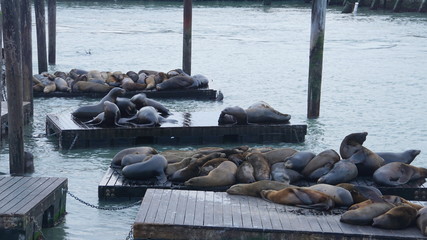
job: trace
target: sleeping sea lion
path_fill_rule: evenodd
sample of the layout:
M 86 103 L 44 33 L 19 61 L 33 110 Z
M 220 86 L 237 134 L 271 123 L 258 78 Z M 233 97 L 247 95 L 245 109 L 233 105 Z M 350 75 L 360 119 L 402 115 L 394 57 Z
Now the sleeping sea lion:
M 55 84 L 56 84 L 56 88 L 58 91 L 65 92 L 71 92 L 71 88 L 70 88 L 65 80 L 65 79 L 58 77 L 57 76 L 54 80 Z
M 218 124 L 221 125 L 230 124 L 243 125 L 247 125 L 248 121 L 246 112 L 243 108 L 236 106 L 232 107 L 227 107 L 223 110 L 221 112 L 218 120 Z
M 194 84 L 194 80 L 189 76 L 177 76 L 173 77 L 156 85 L 156 89 L 159 91 L 169 90 L 178 89 L 184 89 L 190 87 Z
M 388 186 L 396 186 L 408 183 L 410 181 L 426 178 L 427 176 L 427 168 L 417 167 L 407 164 L 399 162 L 391 162 L 379 168 L 374 172 L 373 176 L 373 180 L 378 184 Z
M 341 206 L 345 206 L 347 207 L 353 204 L 353 199 L 351 193 L 347 190 L 343 188 L 328 184 L 316 184 L 309 187 L 307 188 L 314 190 L 322 192 L 326 194 L 331 197 L 334 201 L 336 205 Z
M 271 107 L 268 103 L 261 101 L 256 103 L 255 103 L 250 106 L 246 109 L 246 113 L 248 117 L 248 122 L 251 123 L 264 124 L 285 123 L 289 123 L 291 116 L 290 114 L 284 114 L 278 111 Z
M 263 190 L 280 190 L 290 186 L 292 186 L 286 183 L 268 180 L 260 180 L 262 181 L 257 181 L 252 183 L 242 184 L 237 184 L 232 186 L 227 190 L 225 191 L 229 194 L 234 195 L 243 195 L 257 197 L 261 197 L 260 192 Z
M 304 177 L 300 173 L 294 170 L 286 168 L 284 162 L 277 162 L 271 166 L 271 172 L 272 180 L 288 183 L 293 183 L 298 181 L 302 179 Z
M 226 158 L 214 158 L 216 159 L 212 159 L 207 162 L 200 167 L 200 174 L 201 176 L 205 176 L 209 174 L 209 172 L 213 170 L 218 167 L 221 163 L 225 161 L 230 161 Z
M 246 161 L 250 163 L 253 167 L 254 169 L 254 174 L 255 180 L 259 181 L 260 180 L 269 180 L 270 178 L 270 166 L 267 160 L 262 153 L 251 153 L 246 157 Z
M 354 179 L 358 176 L 358 170 L 355 164 L 349 161 L 344 159 L 339 161 L 335 163 L 330 171 L 326 174 L 319 178 L 317 182 L 320 183 L 333 184 L 337 184 L 341 183 L 348 182 Z
M 121 163 L 122 168 L 128 165 L 134 164 L 135 163 L 144 162 L 144 161 L 149 159 L 152 155 L 138 154 L 127 154 L 122 158 Z
M 129 118 L 122 118 L 117 122 L 121 125 L 130 125 L 136 127 L 152 127 L 159 126 L 164 123 L 172 123 L 176 124 L 178 121 L 174 119 L 168 119 L 163 117 L 157 112 L 155 108 L 150 106 L 146 106 L 138 110 L 138 112 L 133 116 Z
M 225 186 L 232 185 L 236 183 L 235 174 L 237 170 L 237 166 L 232 162 L 227 160 L 223 162 L 216 168 L 209 172 L 207 176 L 194 177 L 186 181 L 184 184 L 188 186 L 206 187 L 210 187 Z
M 396 205 L 386 202 L 387 201 L 384 201 L 380 202 L 374 202 L 365 206 L 358 208 L 354 210 L 349 210 L 342 214 L 340 220 L 342 222 L 350 224 L 361 225 L 371 225 L 373 221 L 373 218 L 377 217 L 385 213 L 394 207 Z
M 422 209 L 418 210 L 418 212 L 416 222 L 417 227 L 418 227 L 423 235 L 427 236 L 427 207 L 423 207 Z
M 409 164 L 414 160 L 416 156 L 420 154 L 421 151 L 419 150 L 407 150 L 403 152 L 376 152 L 380 157 L 384 159 L 385 163 L 386 164 L 392 162 L 400 162 L 404 163 Z
M 375 227 L 387 229 L 402 229 L 408 227 L 416 218 L 417 214 L 417 210 L 409 205 L 403 204 L 404 205 L 397 206 L 391 209 L 385 213 L 377 217 L 373 218 L 373 222 L 372 226 Z
M 162 155 L 156 154 L 158 155 L 154 155 L 146 161 L 132 164 L 126 166 L 122 169 L 122 173 L 125 178 L 137 180 L 148 180 L 154 177 L 161 183 L 167 182 L 167 178 L 164 171 L 167 166 L 167 161 Z
M 195 160 L 195 158 L 187 157 L 178 162 L 173 163 L 169 163 L 165 171 L 166 175 L 171 175 L 175 172 L 187 166 L 193 161 Z
M 366 132 L 361 132 L 359 133 L 353 133 L 346 136 L 342 141 L 340 147 L 340 154 L 342 159 L 347 159 L 349 158 L 356 152 L 360 149 L 366 139 L 366 136 L 369 134 Z
M 356 185 L 348 183 L 341 183 L 336 185 L 336 186 L 341 187 L 348 190 L 351 193 L 353 200 L 354 203 L 359 203 L 365 201 L 369 199 L 373 199 L 377 200 L 382 198 L 382 194 L 380 190 L 372 186 L 364 186 Z
M 152 106 L 164 116 L 172 115 L 171 114 L 171 112 L 163 105 L 161 103 L 149 98 L 147 98 L 146 94 L 142 93 L 140 93 L 135 95 L 129 100 L 134 103 L 137 109 L 139 109 L 146 106 Z
M 310 179 L 315 180 L 317 181 L 320 177 L 324 175 L 333 167 L 334 163 L 335 163 L 340 160 L 340 157 L 337 152 L 332 149 L 328 149 L 316 155 L 304 168 L 301 172 L 304 176 Z
M 121 168 L 121 162 L 124 156 L 128 155 L 129 154 L 138 154 L 153 155 L 158 154 L 157 150 L 151 147 L 134 147 L 130 148 L 127 148 L 120 151 L 113 157 L 110 167 L 113 168 Z
M 278 162 L 285 162 L 285 158 L 286 159 L 291 156 L 298 152 L 297 150 L 290 148 L 279 148 L 277 149 L 276 149 L 263 153 L 264 156 L 268 161 L 270 165 L 270 166 Z
M 308 163 L 308 162 L 316 156 L 314 153 L 306 151 L 299 151 L 301 152 L 297 152 L 291 156 L 285 159 L 285 167 L 291 169 L 298 171 L 300 171 L 304 169 L 304 168 Z
M 239 183 L 251 183 L 256 181 L 254 175 L 254 168 L 251 163 L 245 161 L 241 164 L 239 166 L 236 173 L 236 181 Z

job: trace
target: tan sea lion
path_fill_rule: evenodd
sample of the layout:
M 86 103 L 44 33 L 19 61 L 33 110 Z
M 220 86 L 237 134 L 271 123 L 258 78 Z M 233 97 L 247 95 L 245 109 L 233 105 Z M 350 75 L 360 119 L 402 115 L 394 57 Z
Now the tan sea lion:
M 246 157 L 246 161 L 250 163 L 253 167 L 254 169 L 254 174 L 255 180 L 259 181 L 260 180 L 269 180 L 270 178 L 270 166 L 267 160 L 262 153 L 251 153 Z
M 320 183 L 333 184 L 337 184 L 341 183 L 348 182 L 354 179 L 358 176 L 358 170 L 355 164 L 349 161 L 344 159 L 339 161 L 335 163 L 330 171 L 326 174 L 319 178 L 317 182 Z
M 239 166 L 236 173 L 236 181 L 239 183 L 251 183 L 256 181 L 254 175 L 254 169 L 251 163 L 245 161 L 241 164 Z
M 237 166 L 233 162 L 229 161 L 223 161 L 218 167 L 211 171 L 209 173 L 207 176 L 194 177 L 186 181 L 184 184 L 188 186 L 206 187 L 210 187 L 225 186 L 232 185 L 236 183 L 235 174 L 237 170 Z
M 187 157 L 178 162 L 170 163 L 168 165 L 165 171 L 166 175 L 171 175 L 178 170 L 183 168 L 189 165 L 190 163 L 191 162 L 196 160 L 195 158 Z
M 341 206 L 351 206 L 353 203 L 353 199 L 351 193 L 347 190 L 343 188 L 328 184 L 316 184 L 309 187 L 307 188 L 314 190 L 322 192 L 326 194 L 331 197 L 334 201 L 336 205 Z
M 156 85 L 155 80 L 155 75 L 149 75 L 149 77 L 148 75 L 146 79 L 145 77 L 146 90 L 150 90 L 155 89 Z
M 357 165 L 358 171 L 358 175 L 361 176 L 372 176 L 373 173 L 379 168 L 385 164 L 384 160 L 378 155 L 364 146 L 362 146 L 359 150 L 352 155 L 348 160 L 352 162 Z
M 126 82 L 121 84 L 121 88 L 125 89 L 127 91 L 138 91 L 145 90 L 147 86 L 146 84 L 143 84 L 131 82 Z
M 287 205 L 297 206 L 307 208 L 322 210 L 328 210 L 334 207 L 334 202 L 331 197 L 323 193 L 318 191 L 305 188 L 297 187 L 289 187 L 279 190 L 262 190 L 260 194 L 262 198 L 272 202 Z
M 291 169 L 298 171 L 299 171 L 303 170 L 306 165 L 317 155 L 313 153 L 308 151 L 299 151 L 301 152 L 297 152 L 291 156 L 285 159 L 285 167 Z
M 388 186 L 396 186 L 404 184 L 414 180 L 423 179 L 427 177 L 427 168 L 418 167 L 407 164 L 400 162 L 391 162 L 379 168 L 374 172 L 373 176 L 373 180 L 378 184 Z
M 421 209 L 424 206 L 414 203 L 410 202 L 407 200 L 399 196 L 391 195 L 385 195 L 381 197 L 381 198 L 387 202 L 391 203 L 395 205 L 405 204 L 410 206 L 417 210 Z M 374 202 L 372 199 L 369 199 L 362 202 L 357 203 L 350 206 L 348 210 L 353 210 L 370 204 Z
M 373 221 L 373 217 L 374 218 L 383 214 L 395 206 L 394 204 L 389 203 L 385 201 L 381 201 L 383 202 L 374 202 L 365 206 L 358 208 L 354 210 L 349 210 L 342 214 L 340 221 L 345 223 L 359 225 L 371 225 Z
M 208 175 L 210 171 L 211 171 L 219 166 L 222 162 L 226 161 L 230 161 L 226 158 L 214 158 L 216 159 L 211 159 L 201 166 L 200 171 L 200 175 L 203 176 Z
M 242 184 L 237 184 L 232 186 L 226 191 L 228 194 L 235 195 L 243 195 L 257 197 L 261 197 L 260 192 L 263 190 L 280 190 L 290 186 L 293 186 L 288 184 L 280 182 L 268 180 L 260 180 L 262 181 L 257 181 L 252 183 Z
M 46 84 L 43 90 L 44 93 L 48 93 L 56 91 L 56 85 L 54 81 L 51 81 L 47 86 Z
M 127 148 L 120 151 L 113 157 L 110 167 L 113 168 L 121 168 L 121 161 L 123 158 L 125 156 L 129 154 L 138 154 L 153 155 L 158 154 L 157 150 L 151 147 L 134 147 L 130 148 Z
M 163 151 L 161 153 L 168 161 L 168 163 L 174 163 L 179 162 L 184 159 L 187 158 L 192 157 L 195 153 L 195 151 L 191 150 L 184 150 L 171 149 Z
M 72 84 L 72 91 L 75 92 L 83 92 L 102 93 L 106 93 L 113 89 L 113 87 L 105 84 L 101 84 L 92 82 L 84 81 L 78 81 Z
M 416 218 L 417 214 L 417 210 L 409 205 L 403 204 L 404 205 L 397 206 L 391 209 L 385 213 L 377 217 L 373 218 L 373 222 L 372 226 L 375 227 L 387 229 L 402 229 L 408 227 Z
M 423 235 L 427 236 L 427 207 L 423 207 L 422 209 L 418 210 L 418 212 L 416 222 L 417 227 L 418 227 Z
M 301 172 L 304 176 L 308 178 L 316 181 L 330 170 L 336 162 L 340 160 L 340 157 L 337 152 L 332 149 L 328 149 L 316 155 L 304 168 Z
M 262 154 L 264 155 L 264 156 L 268 161 L 270 165 L 270 166 L 278 162 L 285 162 L 285 160 L 298 152 L 297 150 L 290 148 L 278 148 Z
M 392 162 L 400 162 L 404 163 L 409 164 L 415 159 L 415 157 L 419 155 L 421 151 L 413 149 L 414 150 L 407 150 L 403 152 L 377 152 L 375 153 L 385 160 L 385 164 Z
M 359 133 L 353 133 L 346 136 L 342 141 L 340 147 L 340 154 L 342 159 L 347 159 L 349 158 L 356 152 L 360 149 L 366 139 L 366 136 L 369 134 L 366 132 L 361 132 Z

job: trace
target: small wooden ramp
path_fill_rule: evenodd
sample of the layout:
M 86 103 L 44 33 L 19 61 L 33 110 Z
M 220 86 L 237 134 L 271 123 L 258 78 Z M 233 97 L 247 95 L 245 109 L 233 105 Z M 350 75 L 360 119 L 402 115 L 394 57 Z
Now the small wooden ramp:
M 37 177 L 0 177 L 0 239 L 20 239 L 24 240 L 31 239 L 38 239 L 41 233 L 39 227 L 54 227 L 64 215 L 66 211 L 66 205 L 67 179 L 63 178 Z
M 401 230 L 387 230 L 365 226 L 349 225 L 339 221 L 341 214 L 345 211 L 337 209 L 326 212 L 299 208 L 271 203 L 259 198 L 244 196 L 229 195 L 223 192 L 153 189 L 148 188 L 134 223 L 134 239 L 207 239 L 211 240 L 222 239 L 325 239 L 426 239 L 415 226 Z

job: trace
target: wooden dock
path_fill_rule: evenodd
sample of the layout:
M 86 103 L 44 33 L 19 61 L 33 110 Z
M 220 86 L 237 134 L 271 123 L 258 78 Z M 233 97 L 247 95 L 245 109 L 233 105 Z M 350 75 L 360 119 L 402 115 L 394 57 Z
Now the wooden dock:
M 66 178 L 30 177 L 0 177 L 0 239 L 23 239 L 27 240 L 38 239 L 41 234 L 39 227 L 53 227 L 62 219 L 66 212 L 66 195 L 68 182 Z
M 127 91 L 124 97 L 131 97 L 139 93 L 145 93 L 148 98 L 178 98 L 200 100 L 216 100 L 219 91 L 212 89 L 187 89 L 185 90 L 181 90 L 159 91 L 153 90 L 131 91 Z M 107 93 L 101 93 L 79 92 L 62 92 L 57 91 L 48 93 L 38 92 L 34 92 L 34 97 L 43 97 L 47 98 L 56 97 L 68 97 L 72 98 L 77 97 L 81 97 L 100 98 L 104 97 Z
M 226 191 L 230 186 L 210 188 L 186 186 L 182 184 L 177 184 L 167 181 L 166 183 L 159 185 L 158 183 L 151 181 L 141 181 L 129 180 L 123 177 L 119 170 L 109 168 L 100 182 L 98 186 L 98 195 L 99 199 L 132 198 L 138 198 L 143 197 L 148 189 L 158 188 L 159 189 L 199 190 L 204 191 Z M 364 178 L 360 177 L 350 183 L 358 185 L 369 186 L 373 186 L 377 188 L 385 195 L 398 195 L 408 200 L 427 201 L 427 189 L 426 187 L 415 182 L 396 187 L 389 187 L 379 186 L 374 183 L 371 178 Z M 316 182 L 303 181 L 302 180 L 292 184 L 299 186 L 310 186 L 316 184 Z
M 223 192 L 212 192 L 180 190 L 148 189 L 141 205 L 134 224 L 134 239 L 138 240 L 145 239 L 208 239 L 212 240 L 221 239 L 285 239 L 289 240 L 314 239 L 427 239 L 415 226 L 401 230 L 387 230 L 365 226 L 349 225 L 339 221 L 341 214 L 345 211 L 337 209 L 325 212 L 282 205 L 268 202 L 259 198 L 244 196 L 230 195 Z
M 219 126 L 217 122 L 220 112 L 194 112 L 190 113 L 178 112 L 174 112 L 169 118 L 177 120 L 178 124 L 166 123 L 159 127 L 124 127 L 104 128 L 88 126 L 78 120 L 74 119 L 69 113 L 55 114 L 48 114 L 46 118 L 46 132 L 48 136 L 53 136 L 58 138 L 59 145 L 61 149 L 112 146 L 151 144 L 174 145 L 197 144 L 250 143 L 276 143 L 280 142 L 299 143 L 304 142 L 307 131 L 307 125 L 303 124 L 269 124 L 263 125 L 259 124 L 243 125 L 223 125 Z
M 0 113 L 1 123 L 0 130 L 2 134 L 6 134 L 7 133 L 7 129 L 8 117 L 7 118 L 8 113 L 8 109 L 7 102 L 3 102 L 2 100 L 1 105 L 1 115 Z M 28 124 L 30 120 L 31 116 L 31 106 L 29 102 L 25 102 L 23 103 L 24 119 L 24 124 Z

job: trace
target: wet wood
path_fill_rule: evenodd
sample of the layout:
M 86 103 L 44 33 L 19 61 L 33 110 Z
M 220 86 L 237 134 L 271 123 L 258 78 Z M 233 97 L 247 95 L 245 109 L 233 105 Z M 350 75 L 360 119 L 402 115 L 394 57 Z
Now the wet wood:
M 3 50 L 0 50 L 0 146 L 2 146 L 2 135 L 3 131 L 2 114 L 2 110 L 3 92 L 3 63 Z M 3 20 L 1 15 L 0 20 L 0 46 L 3 46 L 3 40 L 2 42 L 3 36 Z
M 308 91 L 307 116 L 309 118 L 318 118 L 320 110 L 320 100 L 321 90 L 322 74 L 323 56 L 323 52 L 325 29 L 326 0 L 313 0 L 312 6 L 311 23 L 310 51 L 309 64 Z
M 184 0 L 184 17 L 183 23 L 184 21 L 183 28 L 183 66 L 182 68 L 184 72 L 190 75 L 191 75 L 191 56 L 192 46 L 191 42 L 192 34 L 192 0 Z
M 55 64 L 56 62 L 56 0 L 47 0 L 48 8 L 48 63 L 51 64 Z
M 23 101 L 29 102 L 31 111 L 30 114 L 33 115 L 33 82 L 32 75 L 33 77 L 32 52 L 32 30 L 31 7 L 31 0 L 21 0 L 21 19 L 22 53 L 22 67 L 23 89 Z
M 404 0 L 396 0 L 393 8 L 393 12 L 400 12 L 401 10 L 402 5 L 403 1 Z
M 0 131 L 3 136 L 3 138 L 7 137 L 8 127 L 8 107 L 7 102 L 1 102 L 0 105 L 1 105 L 0 110 L 1 108 L 0 120 L 1 124 L 0 129 Z M 24 125 L 28 124 L 30 122 L 31 116 L 31 110 L 30 103 L 28 102 L 24 102 L 22 108 L 23 108 L 24 116 Z
M 23 89 L 21 51 L 21 43 L 19 5 L 19 0 L 1 0 L 1 8 L 3 16 L 3 32 L 5 56 L 6 75 L 7 77 L 8 109 L 14 109 L 14 111 L 9 111 L 8 116 L 8 129 L 9 151 L 9 155 L 10 175 L 20 175 L 24 174 L 24 151 L 23 134 L 24 116 L 22 107 L 23 105 Z
M 380 0 L 373 0 L 370 7 L 371 10 L 377 10 L 379 6 L 380 2 Z
M 46 72 L 48 69 L 47 60 L 46 37 L 46 28 L 45 5 L 45 0 L 34 0 L 35 14 L 36 27 L 37 45 L 38 63 L 38 67 L 39 73 Z
M 427 0 L 422 0 L 422 2 L 420 4 L 419 9 L 418 7 L 418 12 L 427 12 Z
M 148 189 L 134 223 L 134 239 L 256 239 L 388 239 L 392 238 L 419 239 L 426 239 L 415 226 L 400 230 L 388 230 L 364 226 L 351 225 L 339 222 L 340 217 L 344 210 L 335 209 L 331 211 L 318 211 L 271 203 L 255 197 L 230 195 L 223 192 L 197 191 L 196 198 L 195 217 L 193 222 L 177 221 L 171 223 L 170 219 L 161 217 L 164 215 L 165 202 L 175 202 L 179 195 L 178 206 L 180 202 L 184 210 L 179 206 L 175 209 L 175 203 L 172 207 L 176 212 L 176 216 L 180 215 L 180 220 L 193 217 L 193 212 L 185 210 L 186 206 L 193 208 L 194 191 L 182 190 Z M 232 218 L 230 223 L 229 212 L 224 210 L 227 206 L 232 208 Z M 161 215 L 158 219 L 156 214 Z M 159 221 L 164 218 L 163 222 Z

